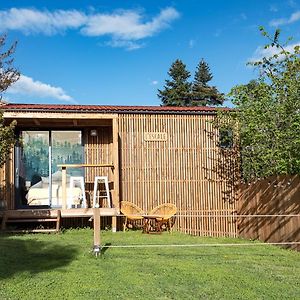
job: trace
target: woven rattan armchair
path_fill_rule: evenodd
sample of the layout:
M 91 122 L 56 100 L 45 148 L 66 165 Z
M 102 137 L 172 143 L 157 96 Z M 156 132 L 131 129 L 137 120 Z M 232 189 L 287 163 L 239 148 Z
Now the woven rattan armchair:
M 128 228 L 128 224 L 131 222 L 132 223 L 136 221 L 143 220 L 144 211 L 136 205 L 134 203 L 126 201 L 122 201 L 121 204 L 121 211 L 124 216 L 125 216 L 125 220 L 123 224 L 123 231 L 124 231 Z
M 166 203 L 164 204 L 159 205 L 151 210 L 148 214 L 151 215 L 157 215 L 161 217 L 155 219 L 157 220 L 155 221 L 159 222 L 159 223 L 161 227 L 164 225 L 166 226 L 167 230 L 169 230 L 170 233 L 172 228 L 172 223 L 171 221 L 172 217 L 176 214 L 177 210 L 176 206 L 174 204 L 170 203 Z

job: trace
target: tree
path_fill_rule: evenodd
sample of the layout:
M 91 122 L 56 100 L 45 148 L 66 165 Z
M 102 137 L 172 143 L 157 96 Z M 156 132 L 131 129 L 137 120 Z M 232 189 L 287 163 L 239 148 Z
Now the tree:
M 5 46 L 6 42 L 6 36 L 4 35 L 0 37 L 0 100 L 2 100 L 2 96 L 3 92 L 7 90 L 8 87 L 18 80 L 20 75 L 18 71 L 13 66 L 13 58 L 11 57 L 15 51 L 17 43 L 16 42 L 11 45 L 7 50 L 2 51 L 2 50 Z
M 181 60 L 177 59 L 171 66 L 168 73 L 172 80 L 167 80 L 163 90 L 158 90 L 158 96 L 161 100 L 163 106 L 192 106 L 215 105 L 219 105 L 223 103 L 224 95 L 220 93 L 215 86 L 209 86 L 208 83 L 213 77 L 210 71 L 208 64 L 202 59 L 198 65 L 195 74 L 194 82 L 190 83 L 188 80 L 190 77 L 190 72 L 186 69 L 186 65 Z
M 270 36 L 263 28 L 260 28 L 261 33 L 271 41 L 265 46 L 265 50 L 271 48 L 270 53 L 276 53 L 268 57 L 263 57 L 262 59 L 250 64 L 258 68 L 259 72 L 258 78 L 248 84 L 234 87 L 231 91 L 230 95 L 236 107 L 236 111 L 229 113 L 220 113 L 215 123 L 218 128 L 230 127 L 234 129 L 235 143 L 239 150 L 238 153 L 243 176 L 246 181 L 254 180 L 272 175 L 289 174 L 300 174 L 300 81 L 300 47 L 296 46 L 291 52 L 279 41 L 280 31 L 276 30 L 274 36 Z
M 171 77 L 171 80 L 167 80 L 163 90 L 158 90 L 158 96 L 161 100 L 163 106 L 188 106 L 190 102 L 190 95 L 191 85 L 188 81 L 190 76 L 190 72 L 186 70 L 186 66 L 181 60 L 177 59 L 171 66 L 167 74 Z
M 15 51 L 16 47 L 16 43 L 13 43 L 7 50 L 3 50 L 6 40 L 6 35 L 0 37 L 0 101 L 2 101 L 2 96 L 3 92 L 7 90 L 8 87 L 18 80 L 20 75 L 18 71 L 13 67 L 13 60 L 12 56 Z M 4 114 L 0 113 L 0 168 L 4 164 L 8 157 L 12 146 L 15 142 L 15 138 L 14 131 L 16 122 L 12 122 L 11 124 L 7 125 L 4 124 L 3 115 Z
M 211 72 L 208 64 L 202 59 L 199 63 L 196 70 L 192 87 L 192 94 L 191 105 L 197 106 L 202 105 L 200 106 L 211 105 L 219 105 L 223 103 L 224 99 L 224 95 L 220 93 L 215 86 L 211 86 L 207 83 L 212 80 L 213 76 Z

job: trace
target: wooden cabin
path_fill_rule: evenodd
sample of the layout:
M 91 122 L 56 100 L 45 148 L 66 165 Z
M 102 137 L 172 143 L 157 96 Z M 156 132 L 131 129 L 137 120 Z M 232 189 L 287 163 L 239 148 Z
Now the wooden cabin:
M 7 104 L 2 107 L 5 122 L 17 121 L 16 133 L 19 139 L 0 175 L 2 191 L 0 202 L 0 212 L 6 211 L 19 216 L 31 214 L 54 214 L 59 208 L 63 217 L 78 217 L 89 216 L 93 202 L 93 189 L 95 176 L 107 176 L 112 204 L 110 208 L 106 200 L 100 203 L 103 215 L 113 217 L 113 228 L 120 213 L 120 204 L 122 200 L 130 201 L 147 211 L 160 204 L 167 202 L 174 203 L 178 209 L 175 228 L 183 232 L 199 235 L 220 236 L 237 236 L 237 226 L 233 214 L 236 210 L 235 191 L 231 176 L 230 181 L 225 178 L 228 171 L 220 167 L 220 163 L 225 159 L 219 144 L 219 136 L 211 123 L 216 114 L 216 109 L 208 107 L 168 107 L 73 105 L 23 104 Z M 83 177 L 85 193 L 88 207 L 84 207 L 79 203 L 69 206 L 65 198 L 80 191 L 80 186 L 69 186 L 70 177 Z

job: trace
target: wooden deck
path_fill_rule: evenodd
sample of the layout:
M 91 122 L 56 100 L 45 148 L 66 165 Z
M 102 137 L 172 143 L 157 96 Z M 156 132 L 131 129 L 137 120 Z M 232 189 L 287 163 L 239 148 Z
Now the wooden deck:
M 43 218 L 48 217 L 57 217 L 58 209 L 19 209 L 17 210 L 12 210 L 0 211 L 0 216 L 1 218 L 4 214 L 10 218 L 18 218 L 22 219 L 22 218 L 26 219 L 28 218 L 39 217 Z M 75 208 L 71 209 L 61 209 L 61 218 L 92 217 L 93 215 L 93 208 Z M 118 211 L 114 208 L 100 208 L 100 216 L 118 216 Z
M 88 208 L 76 208 L 74 209 L 26 209 L 12 210 L 0 211 L 1 225 L 1 231 L 12 232 L 59 232 L 61 224 L 61 219 L 66 218 L 74 219 L 79 218 L 83 218 L 85 217 L 94 219 L 95 215 L 95 210 L 97 210 L 97 218 L 99 218 L 96 223 L 100 225 L 100 217 L 112 217 L 111 222 L 111 227 L 113 232 L 116 232 L 117 221 L 116 218 L 119 215 L 117 210 L 114 208 L 102 208 L 98 209 Z M 33 223 L 31 222 L 37 223 L 52 222 L 56 222 L 56 229 L 39 229 L 7 230 L 7 224 L 10 223 Z M 96 229 L 99 234 L 100 227 Z M 94 226 L 95 229 L 95 223 Z

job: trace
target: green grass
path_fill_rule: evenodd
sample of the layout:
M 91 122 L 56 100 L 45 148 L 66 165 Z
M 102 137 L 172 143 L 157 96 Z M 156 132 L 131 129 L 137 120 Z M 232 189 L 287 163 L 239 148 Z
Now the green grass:
M 189 299 L 300 299 L 300 253 L 271 246 L 208 247 L 158 248 L 107 248 L 101 257 L 95 258 L 91 253 L 93 234 L 91 229 L 69 230 L 60 235 L 0 235 L 0 299 Z M 106 231 L 102 233 L 102 244 L 120 245 L 137 244 L 188 244 L 211 243 L 249 243 L 243 240 L 194 237 L 178 233 L 157 235 L 144 235 L 140 231 L 113 233 Z

